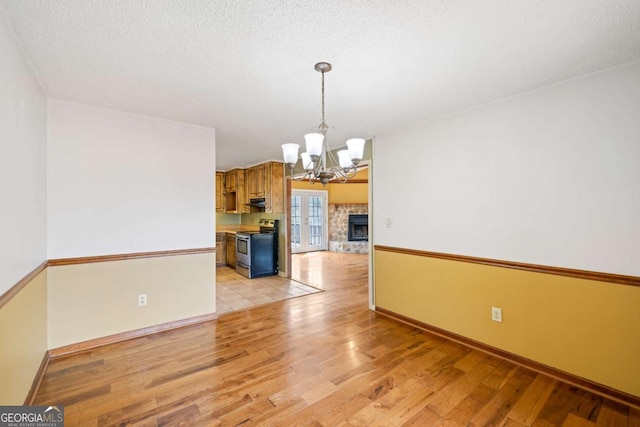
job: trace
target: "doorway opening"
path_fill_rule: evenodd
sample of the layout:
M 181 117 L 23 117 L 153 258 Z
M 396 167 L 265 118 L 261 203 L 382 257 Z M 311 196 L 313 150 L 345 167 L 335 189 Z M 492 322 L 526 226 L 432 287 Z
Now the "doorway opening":
M 291 211 L 291 228 L 290 232 L 291 240 L 291 251 L 294 254 L 324 250 L 328 250 L 328 228 L 327 224 L 328 218 L 327 204 L 328 198 L 328 192 L 324 190 L 292 190 L 292 194 L 290 199 Z
M 295 181 L 288 179 L 286 184 L 288 205 L 286 222 L 290 225 L 286 229 L 288 233 L 287 240 L 287 261 L 289 277 L 293 280 L 321 288 L 331 285 L 324 282 L 334 276 L 336 265 L 348 265 L 350 270 L 368 271 L 370 280 L 372 263 L 370 251 L 370 237 L 369 232 L 371 188 L 369 182 L 371 167 L 368 161 L 362 162 L 358 174 L 346 183 L 332 182 L 323 187 L 319 183 L 313 184 L 303 181 Z M 319 193 L 325 193 L 327 198 L 322 201 L 315 199 Z M 373 307 L 373 295 L 370 282 L 370 307 Z M 304 210 L 315 211 L 311 216 L 305 215 Z M 312 237 L 305 240 L 305 230 Z M 350 218 L 356 221 L 356 225 L 350 224 Z M 350 226 L 355 228 L 350 233 Z

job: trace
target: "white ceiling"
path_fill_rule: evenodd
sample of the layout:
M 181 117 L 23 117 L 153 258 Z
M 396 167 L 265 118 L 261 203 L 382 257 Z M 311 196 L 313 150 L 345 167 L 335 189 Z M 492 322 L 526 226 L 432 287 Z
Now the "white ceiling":
M 172 0 L 0 0 L 0 7 L 16 33 L 48 96 L 217 128 L 218 169 L 225 169 L 281 158 L 280 143 L 302 141 L 302 135 L 318 125 L 320 117 L 320 74 L 313 70 L 315 62 L 330 61 L 335 69 L 326 75 L 327 122 L 335 128 L 329 139 L 334 149 L 350 136 L 368 137 L 413 123 L 640 58 L 640 0 Z

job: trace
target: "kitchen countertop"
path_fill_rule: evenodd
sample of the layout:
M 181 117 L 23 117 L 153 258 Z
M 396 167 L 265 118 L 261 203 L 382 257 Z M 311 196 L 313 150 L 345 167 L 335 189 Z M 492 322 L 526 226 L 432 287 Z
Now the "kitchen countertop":
M 216 233 L 227 233 L 234 234 L 239 231 L 259 231 L 259 227 L 257 226 L 239 225 L 220 225 L 216 227 Z

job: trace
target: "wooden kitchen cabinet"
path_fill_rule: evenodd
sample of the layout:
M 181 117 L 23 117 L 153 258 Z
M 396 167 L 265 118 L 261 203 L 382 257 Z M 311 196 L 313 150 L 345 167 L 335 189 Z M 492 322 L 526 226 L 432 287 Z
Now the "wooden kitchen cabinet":
M 235 234 L 231 233 L 226 233 L 226 265 L 231 266 L 229 267 L 235 268 L 236 264 L 236 245 Z
M 238 173 L 241 169 L 233 169 L 226 172 L 225 173 L 225 192 L 235 192 L 237 189 L 238 177 Z
M 247 181 L 247 189 L 249 199 L 256 198 L 265 198 L 266 192 L 266 174 L 267 164 L 260 164 L 247 169 L 248 178 Z
M 250 199 L 259 198 L 265 198 L 265 212 L 270 213 L 284 213 L 284 164 L 280 162 L 267 162 L 262 164 L 246 169 L 246 191 L 247 203 Z
M 225 199 L 225 189 L 224 176 L 224 172 L 216 172 L 216 213 L 220 213 L 225 212 L 225 207 L 224 203 Z
M 265 173 L 265 212 L 274 213 L 284 213 L 284 164 L 279 162 L 270 162 L 266 164 Z
M 226 242 L 225 233 L 219 232 L 221 233 L 216 233 L 216 266 L 224 266 L 226 263 Z
M 245 194 L 245 169 L 234 169 L 229 171 L 225 172 L 224 176 L 225 186 L 225 196 L 224 198 L 225 212 L 230 213 L 241 213 L 245 212 L 246 197 Z

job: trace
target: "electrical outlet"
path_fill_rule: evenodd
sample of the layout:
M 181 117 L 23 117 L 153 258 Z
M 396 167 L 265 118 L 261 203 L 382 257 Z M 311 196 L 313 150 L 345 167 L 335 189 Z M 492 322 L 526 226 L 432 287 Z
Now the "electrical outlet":
M 392 218 L 388 217 L 386 218 L 385 219 L 385 224 L 387 228 L 391 228 L 392 226 Z
M 493 307 L 491 309 L 491 319 L 496 322 L 502 322 L 502 310 L 501 308 Z
M 138 306 L 146 306 L 147 304 L 147 294 L 139 294 L 138 297 Z

